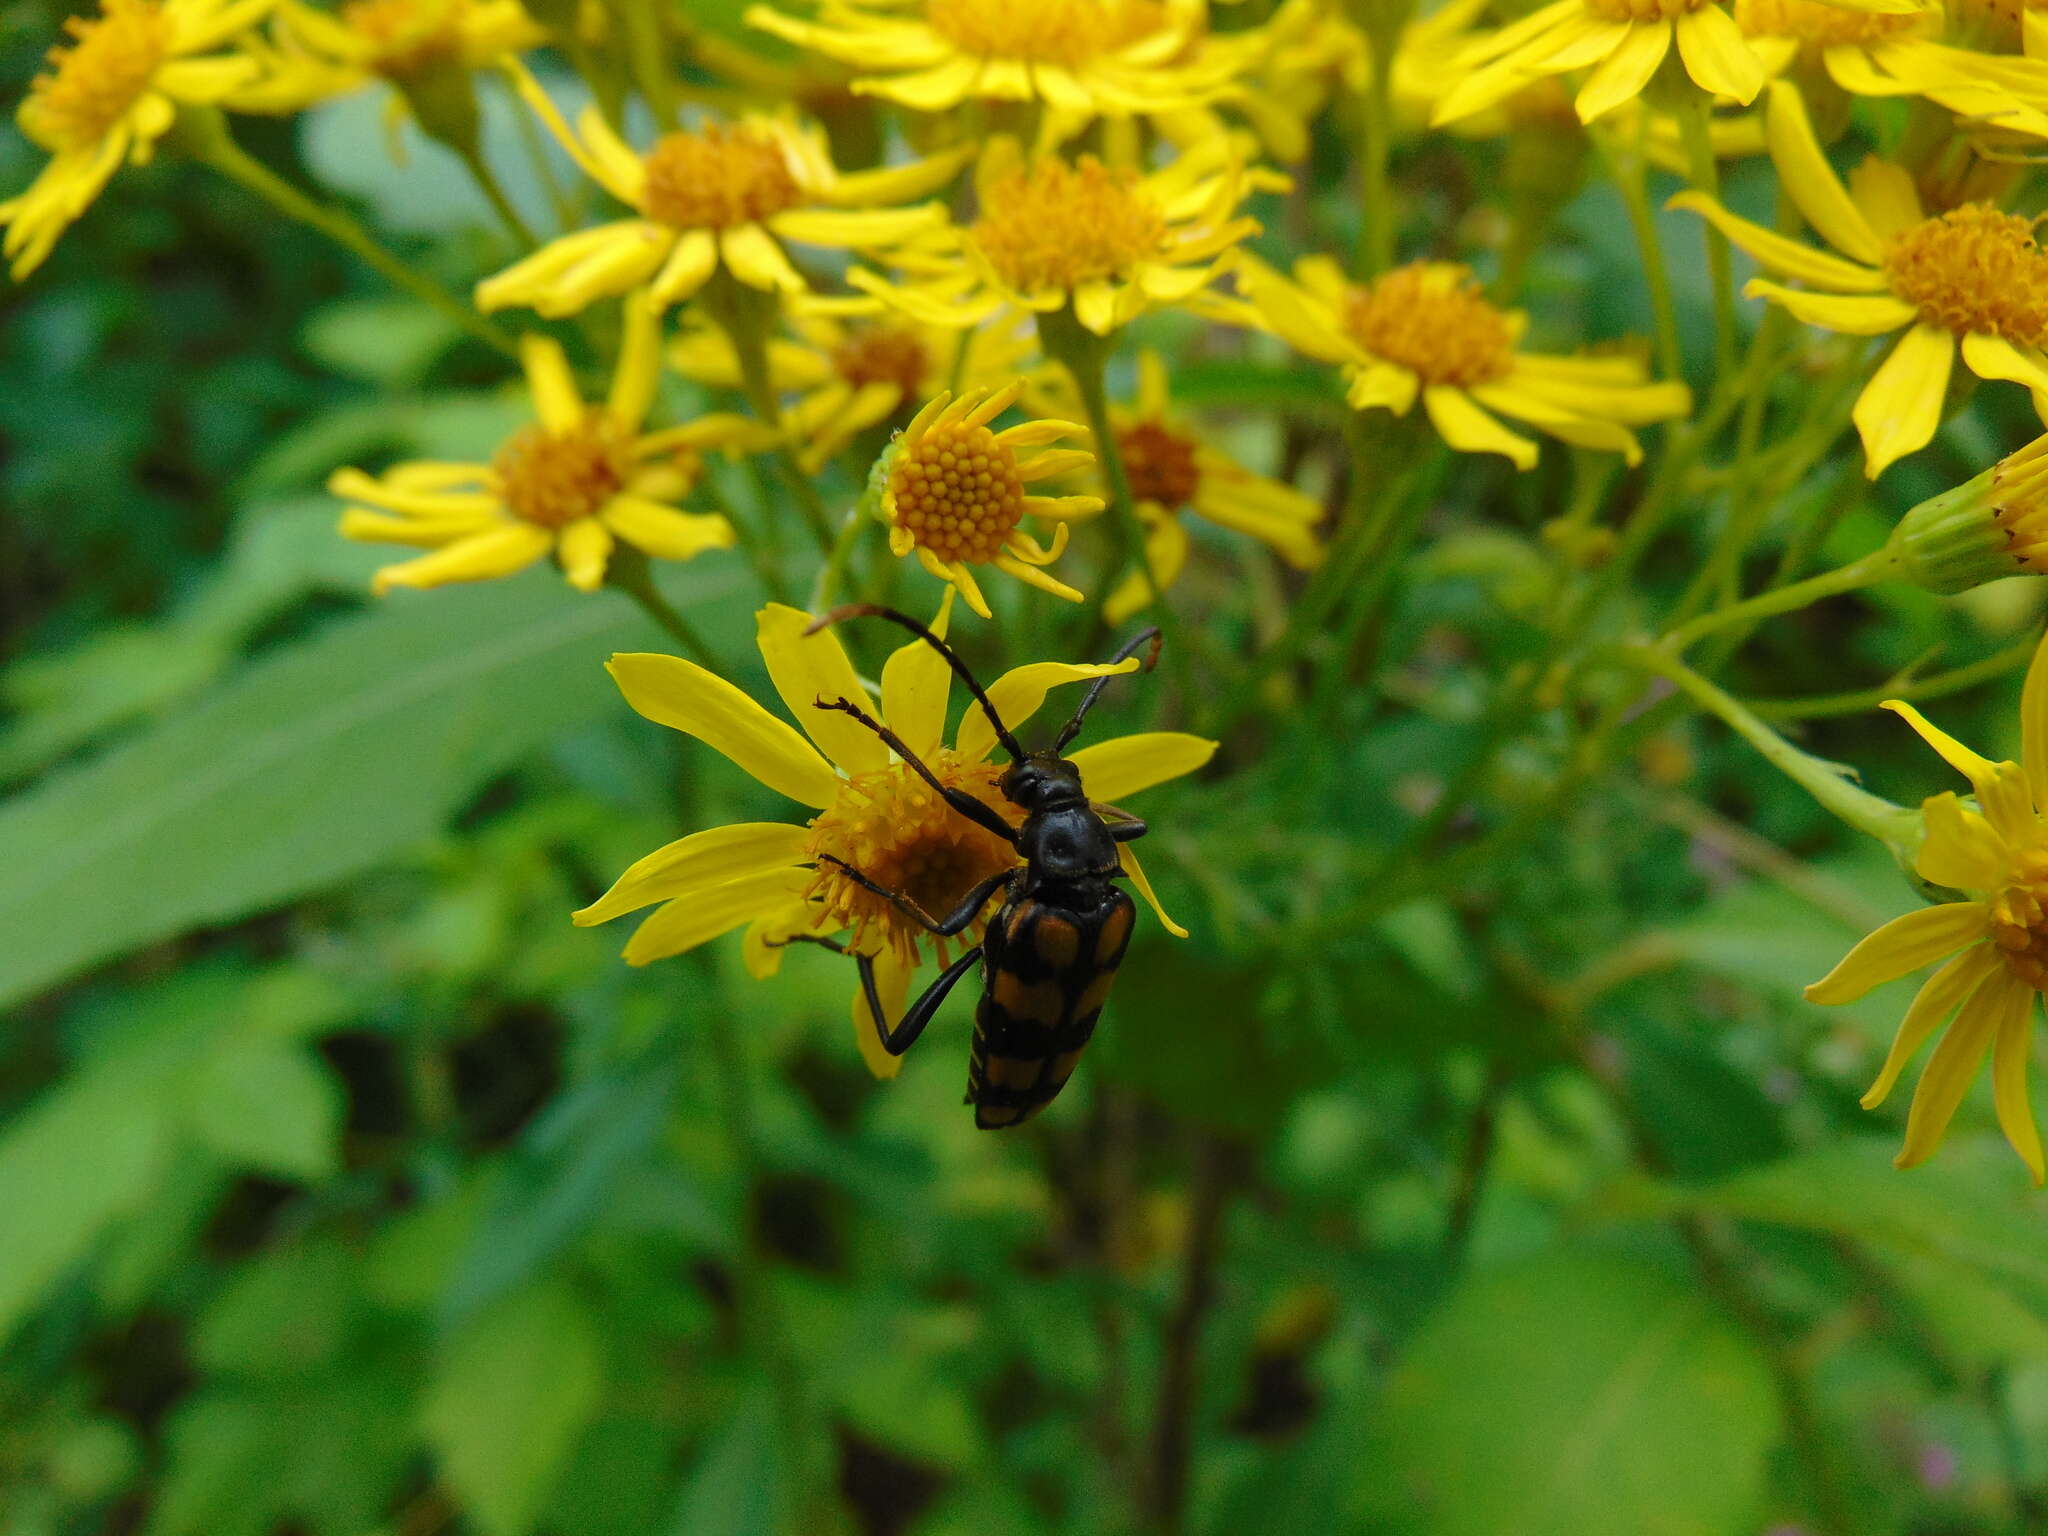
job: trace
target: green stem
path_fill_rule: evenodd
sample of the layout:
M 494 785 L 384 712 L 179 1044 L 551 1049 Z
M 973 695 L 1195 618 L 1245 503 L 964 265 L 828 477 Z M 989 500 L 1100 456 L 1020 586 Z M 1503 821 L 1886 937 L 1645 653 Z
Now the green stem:
M 1697 617 L 1667 634 L 1660 643 L 1675 655 L 1680 654 L 1703 636 L 1733 625 L 1748 623 L 1803 608 L 1823 598 L 1859 589 L 1883 579 L 1902 565 L 1899 555 L 1888 548 L 1882 548 L 1838 568 L 1731 604 Z
M 1624 152 L 1606 135 L 1595 135 L 1595 142 L 1622 195 L 1628 219 L 1638 247 L 1651 304 L 1660 369 L 1666 377 L 1674 380 L 1683 378 L 1683 360 L 1673 295 L 1647 188 L 1646 165 L 1641 142 L 1650 114 L 1640 114 L 1637 144 Z
M 381 246 L 354 217 L 337 207 L 315 201 L 249 155 L 236 144 L 218 110 L 187 107 L 179 114 L 180 139 L 193 156 L 260 198 L 286 216 L 312 228 L 360 258 L 396 286 L 416 296 L 449 319 L 474 338 L 511 358 L 519 356 L 515 339 L 434 280 Z
M 809 604 L 809 612 L 823 613 L 833 606 L 844 579 L 846 568 L 863 528 L 872 524 L 861 506 L 857 506 L 845 517 L 814 583 Z
M 675 78 L 669 62 L 667 44 L 660 15 L 651 0 L 618 0 L 614 13 L 621 24 L 631 56 L 631 65 L 638 88 L 659 128 L 664 132 L 674 131 L 679 123 Z
M 2023 640 L 1988 657 L 1921 679 L 1897 679 L 1879 687 L 1826 695 L 1770 700 L 1750 700 L 1750 707 L 1762 718 L 1800 720 L 1868 712 L 1890 699 L 1923 700 L 1948 696 L 2025 666 L 2040 648 L 2042 636 L 2030 635 Z
M 1038 331 L 1045 354 L 1060 364 L 1071 378 L 1080 397 L 1109 494 L 1112 552 L 1101 583 L 1104 595 L 1114 591 L 1135 563 L 1149 588 L 1147 603 L 1165 613 L 1165 601 L 1145 553 L 1144 529 L 1139 521 L 1115 430 L 1109 418 L 1104 374 L 1111 342 L 1085 329 L 1069 307 L 1038 316 Z
M 660 593 L 653 583 L 650 565 L 645 555 L 623 546 L 615 551 L 607 572 L 607 584 L 631 597 L 651 619 L 674 639 L 688 657 L 708 669 L 716 670 L 717 656 L 689 624 Z
M 721 269 L 704 291 L 705 307 L 727 332 L 740 367 L 743 391 L 758 418 L 770 428 L 781 429 L 782 417 L 767 355 L 768 328 L 775 302 L 747 288 Z M 821 553 L 829 557 L 835 539 L 829 514 L 816 485 L 785 440 L 774 449 L 777 464 L 794 493 L 800 511 Z
M 1735 347 L 1736 325 L 1730 246 L 1725 236 L 1702 220 L 1713 305 L 1717 377 L 1732 371 Z M 1712 99 L 1703 91 L 1688 88 L 1678 117 L 1689 164 L 1689 179 L 1694 189 L 1719 200 L 1718 167 L 1711 140 Z
M 1361 276 L 1369 279 L 1392 267 L 1396 245 L 1389 173 L 1392 132 L 1392 60 L 1397 39 L 1372 38 L 1370 71 L 1359 105 L 1359 138 L 1361 221 L 1359 256 Z
M 537 236 L 514 206 L 499 180 L 489 166 L 478 149 L 470 147 L 457 151 L 472 178 L 510 234 L 524 247 L 531 249 L 539 243 Z

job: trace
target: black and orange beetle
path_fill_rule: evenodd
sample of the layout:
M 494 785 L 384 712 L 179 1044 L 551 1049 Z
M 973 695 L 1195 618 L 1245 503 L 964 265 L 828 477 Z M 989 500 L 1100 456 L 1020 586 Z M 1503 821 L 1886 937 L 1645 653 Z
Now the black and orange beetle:
M 1004 796 L 1026 814 L 1014 830 L 996 811 L 962 790 L 946 788 L 894 733 L 850 699 L 817 699 L 818 707 L 844 712 L 870 729 L 955 810 L 1015 847 L 1024 863 L 979 882 L 948 914 L 936 919 L 905 894 L 885 889 L 840 860 L 830 859 L 844 873 L 939 937 L 960 934 L 973 923 L 999 888 L 1005 899 L 979 944 L 963 953 L 912 1003 L 892 1030 L 883 1012 L 869 956 L 857 957 L 863 987 L 885 1051 L 900 1056 L 916 1041 L 960 979 L 979 961 L 983 975 L 965 1101 L 974 1106 L 977 1128 L 996 1129 L 1026 1122 L 1059 1094 L 1090 1039 L 1130 937 L 1135 909 L 1131 897 L 1113 882 L 1123 876 L 1117 845 L 1145 835 L 1145 822 L 1089 800 L 1076 765 L 1062 757 L 1110 679 L 1097 677 L 1049 749 L 1027 754 L 1000 718 L 982 686 L 946 643 L 916 619 L 884 606 L 862 604 L 838 608 L 814 621 L 807 633 L 853 617 L 880 617 L 902 626 L 934 648 L 981 706 L 1012 763 L 999 783 Z M 1140 671 L 1156 664 L 1161 635 L 1148 627 L 1119 648 L 1110 665 L 1150 647 Z

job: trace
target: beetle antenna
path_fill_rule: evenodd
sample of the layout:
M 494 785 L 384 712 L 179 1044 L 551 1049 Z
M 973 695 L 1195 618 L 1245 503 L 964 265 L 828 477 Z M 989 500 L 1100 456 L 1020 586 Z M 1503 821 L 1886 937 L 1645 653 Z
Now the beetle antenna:
M 1137 653 L 1141 647 L 1150 646 L 1139 672 L 1149 672 L 1156 666 L 1162 642 L 1161 632 L 1155 627 L 1149 627 L 1132 636 L 1105 664 L 1115 665 Z M 1052 750 L 1059 754 L 1079 734 L 1085 718 L 1111 680 L 1109 675 L 1096 679 L 1071 718 L 1061 729 Z
M 983 687 L 948 644 L 920 621 L 895 609 L 880 605 L 863 603 L 838 607 L 813 620 L 803 633 L 807 636 L 844 620 L 870 616 L 884 618 L 909 631 L 935 649 L 966 686 L 985 713 L 1000 743 L 1015 761 L 1023 761 L 1028 755 L 1004 723 Z

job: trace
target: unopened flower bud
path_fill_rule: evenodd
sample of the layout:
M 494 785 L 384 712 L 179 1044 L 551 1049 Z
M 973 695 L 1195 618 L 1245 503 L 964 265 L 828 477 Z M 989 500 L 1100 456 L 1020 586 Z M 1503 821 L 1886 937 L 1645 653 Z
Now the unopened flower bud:
M 1967 482 L 1915 506 L 1900 520 L 1886 548 L 1899 561 L 1898 576 L 1930 591 L 1952 595 L 1998 579 L 2024 574 L 2048 575 L 2048 436 L 2043 436 Z

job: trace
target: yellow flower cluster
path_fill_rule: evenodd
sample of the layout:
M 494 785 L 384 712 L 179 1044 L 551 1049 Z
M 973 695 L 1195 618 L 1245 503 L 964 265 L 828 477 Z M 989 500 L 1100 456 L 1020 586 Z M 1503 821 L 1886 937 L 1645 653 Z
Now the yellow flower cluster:
M 1434 499 L 1450 475 L 1544 575 L 1516 613 L 1547 625 L 1541 654 L 1502 663 L 1471 794 L 1523 719 L 1592 765 L 1632 715 L 1625 635 L 1662 633 L 1633 652 L 1868 830 L 1897 833 L 1681 659 L 1695 640 L 1884 579 L 1948 594 L 2013 570 L 2048 573 L 2048 521 L 2037 449 L 1986 466 L 1982 431 L 1947 442 L 1980 475 L 1916 507 L 1882 548 L 1819 578 L 1796 569 L 1827 532 L 1796 533 L 1765 591 L 1742 594 L 1777 506 L 1846 447 L 1869 480 L 1929 447 L 1985 380 L 1984 413 L 2048 415 L 2048 254 L 2037 228 L 2048 149 L 2048 9 L 1975 0 L 1599 0 L 1213 4 L 1208 0 L 776 0 L 744 11 L 747 43 L 646 6 L 527 0 L 105 0 L 52 50 L 16 117 L 47 162 L 0 213 L 15 278 L 36 270 L 121 169 L 168 145 L 335 240 L 520 372 L 523 421 L 444 457 L 334 470 L 343 536 L 414 551 L 374 575 L 375 593 L 501 578 L 551 560 L 574 590 L 631 596 L 693 656 L 620 655 L 611 670 L 633 709 L 706 742 L 810 817 L 699 830 L 635 863 L 578 923 L 656 906 L 625 952 L 641 964 L 745 927 L 747 963 L 764 976 L 799 939 L 845 948 L 862 966 L 857 1038 L 877 1073 L 915 966 L 977 940 L 988 912 L 936 933 L 930 918 L 1017 877 L 1031 790 L 991 758 L 1058 685 L 1132 672 L 1138 659 L 1013 667 L 948 731 L 954 599 L 985 628 L 1070 654 L 1105 654 L 1102 626 L 1149 618 L 1188 668 L 1245 650 L 1234 679 L 1178 674 L 1167 706 L 1222 730 L 1262 707 L 1320 726 L 1351 686 L 1370 688 L 1411 557 L 1464 514 Z M 2048 671 L 2028 678 L 2022 766 L 1977 757 L 1898 704 L 1975 791 L 1927 801 L 1911 851 L 1920 877 L 1950 899 L 1879 930 L 1811 993 L 1831 1003 L 1953 952 L 1914 1003 L 1870 1102 L 1953 1013 L 1907 1124 L 1907 1162 L 1931 1152 L 1988 1050 L 1997 1120 L 2040 1178 L 2025 1081 L 2033 999 L 2048 980 Z M 300 114 L 366 89 L 468 172 L 501 227 L 419 264 L 386 248 L 358 216 L 240 149 L 233 114 Z M 728 681 L 647 562 L 743 560 L 761 587 L 757 650 L 794 727 Z M 1216 743 L 1187 731 L 1145 731 L 1073 754 L 1103 828 L 1132 820 L 1111 801 L 1204 766 Z M 869 679 L 826 628 L 842 597 L 938 614 Z M 1649 557 L 1677 542 L 1688 585 L 1660 608 Z M 1463 825 L 1452 803 L 1423 819 L 1419 858 Z M 490 116 L 519 130 L 526 165 L 483 131 Z M 1123 840 L 1112 873 L 1151 890 Z M 1605 202 L 1577 197 L 1597 166 Z

